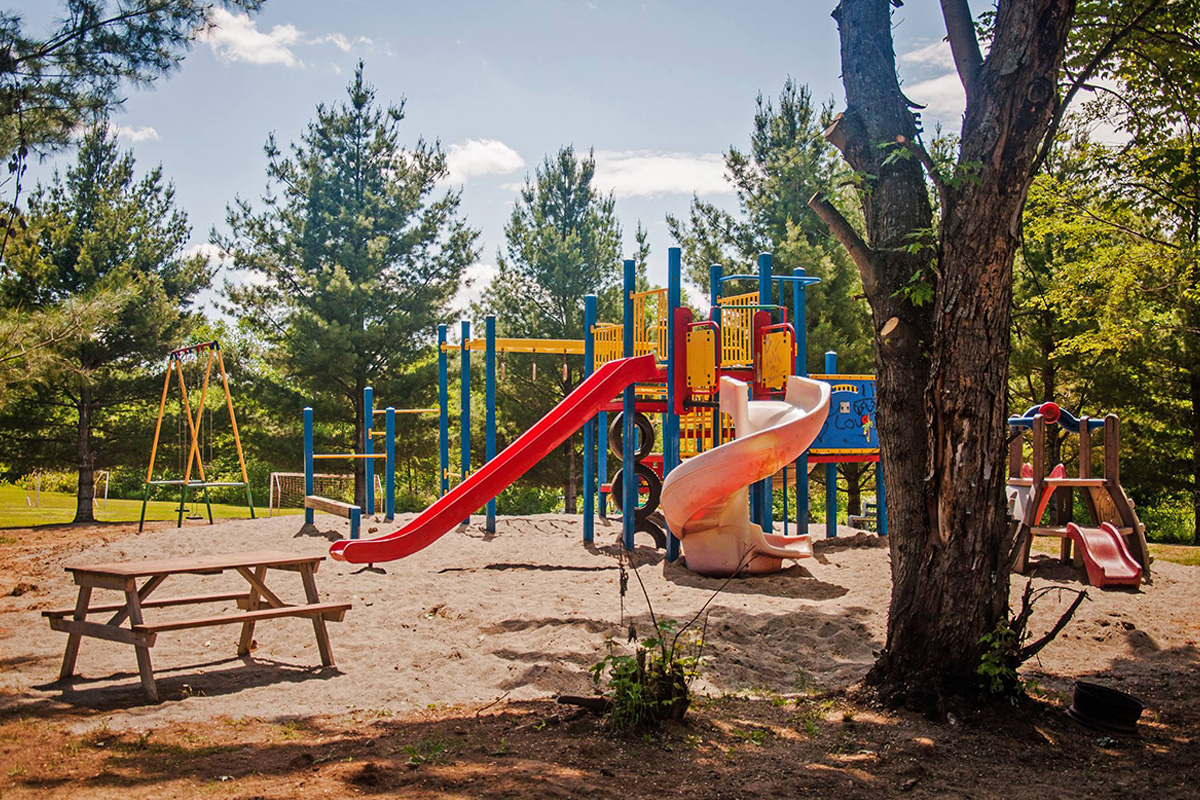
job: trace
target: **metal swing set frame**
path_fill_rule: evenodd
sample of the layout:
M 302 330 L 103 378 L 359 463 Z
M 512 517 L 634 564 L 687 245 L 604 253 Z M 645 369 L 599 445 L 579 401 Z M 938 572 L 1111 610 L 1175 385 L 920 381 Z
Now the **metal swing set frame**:
M 209 523 L 213 524 L 211 503 L 208 491 L 210 487 L 244 487 L 251 520 L 256 516 L 226 371 L 218 341 L 214 340 L 176 349 L 170 353 L 162 392 L 146 479 L 144 484 L 139 532 L 144 528 L 147 507 L 152 487 L 159 486 L 180 486 L 180 501 L 177 511 L 177 527 L 182 527 L 184 511 L 187 506 L 189 492 L 194 489 L 202 490 Z M 209 481 L 206 476 L 200 449 L 199 433 L 214 364 L 217 366 L 229 416 L 241 473 L 242 481 Z M 172 375 L 177 374 L 184 416 L 187 420 L 190 441 L 188 457 L 183 479 L 154 480 L 154 468 Z M 183 372 L 183 359 L 190 355 L 208 354 L 195 416 L 193 416 L 187 387 Z M 200 480 L 192 480 L 193 463 Z

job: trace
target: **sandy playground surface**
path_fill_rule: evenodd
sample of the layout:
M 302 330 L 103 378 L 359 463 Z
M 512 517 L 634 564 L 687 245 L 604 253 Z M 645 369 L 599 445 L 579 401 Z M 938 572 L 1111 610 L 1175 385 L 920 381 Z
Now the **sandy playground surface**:
M 605 655 L 608 636 L 624 641 L 631 621 L 643 637 L 651 631 L 644 598 L 632 577 L 622 613 L 616 541 L 620 524 L 599 520 L 595 547 L 583 546 L 578 516 L 500 517 L 494 537 L 477 521 L 409 558 L 372 569 L 326 560 L 316 575 L 323 600 L 353 602 L 344 622 L 329 625 L 337 668 L 321 669 L 310 622 L 289 618 L 258 623 L 255 649 L 247 664 L 235 657 L 237 625 L 160 634 L 152 655 L 164 703 L 143 706 L 132 647 L 84 638 L 77 667 L 82 678 L 66 691 L 54 684 L 66 636 L 49 630 L 40 610 L 74 605 L 75 589 L 61 564 L 147 559 L 264 549 L 324 554 L 330 540 L 344 536 L 339 519 L 318 514 L 315 530 L 293 516 L 154 530 L 97 544 L 74 542 L 15 566 L 0 582 L 0 631 L 6 655 L 0 681 L 5 701 L 33 713 L 62 703 L 114 710 L 108 725 L 141 727 L 225 715 L 272 719 L 385 708 L 397 712 L 428 707 L 591 692 L 588 668 Z M 890 588 L 886 547 L 877 537 L 846 530 L 847 539 L 819 543 L 818 556 L 777 575 L 735 580 L 710 604 L 708 662 L 697 688 L 706 695 L 760 689 L 779 692 L 847 686 L 863 677 L 882 641 Z M 1200 636 L 1194 568 L 1156 564 L 1156 582 L 1140 594 L 1094 591 L 1065 636 L 1042 653 L 1041 671 L 1062 678 L 1111 669 L 1119 680 L 1122 662 L 1194 645 Z M 634 559 L 657 614 L 682 621 L 692 617 L 723 581 L 695 576 L 642 543 L 641 535 Z M 162 596 L 245 589 L 236 573 L 216 577 L 173 576 L 158 592 Z M 161 620 L 237 610 L 231 605 L 147 610 L 148 619 Z M 275 572 L 268 582 L 285 600 L 302 601 L 298 575 Z M 1047 563 L 1038 582 L 1077 586 L 1075 571 Z M 1040 610 L 1044 621 L 1052 621 L 1053 601 Z M 380 534 L 392 529 L 383 521 L 368 524 Z M 96 591 L 93 603 L 120 597 Z

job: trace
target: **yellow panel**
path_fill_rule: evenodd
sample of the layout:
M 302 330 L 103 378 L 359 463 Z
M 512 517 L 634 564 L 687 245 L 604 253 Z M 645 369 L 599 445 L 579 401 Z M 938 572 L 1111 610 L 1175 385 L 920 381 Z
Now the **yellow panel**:
M 792 374 L 793 360 L 793 333 L 787 329 L 768 332 L 764 337 L 760 379 L 767 388 L 777 390 L 786 388 L 787 377 Z
M 715 361 L 716 357 L 715 346 L 715 333 L 711 327 L 689 329 L 686 335 L 686 348 L 687 386 L 694 392 L 704 394 L 712 394 L 716 389 Z

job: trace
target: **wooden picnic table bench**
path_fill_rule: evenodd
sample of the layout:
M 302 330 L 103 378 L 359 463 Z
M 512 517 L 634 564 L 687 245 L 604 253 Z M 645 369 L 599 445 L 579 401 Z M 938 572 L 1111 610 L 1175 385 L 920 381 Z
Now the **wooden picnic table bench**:
M 304 556 L 275 550 L 232 554 L 66 566 L 80 589 L 75 607 L 43 611 L 53 630 L 69 633 L 59 680 L 68 681 L 74 674 L 81 637 L 88 636 L 135 646 L 141 683 L 149 701 L 160 701 L 151 665 L 150 650 L 160 632 L 239 623 L 243 624 L 237 651 L 239 656 L 249 655 L 256 621 L 286 617 L 311 618 L 323 666 L 334 665 L 325 621 L 341 622 L 351 603 L 321 603 L 315 583 L 315 573 L 324 556 Z M 250 584 L 246 591 L 150 599 L 150 595 L 172 575 L 214 575 L 234 570 Z M 240 613 L 146 623 L 141 612 L 146 609 L 235 601 Z M 286 604 L 265 584 L 268 570 L 299 572 L 307 603 L 299 605 Z M 92 589 L 116 590 L 125 594 L 124 602 L 91 606 Z M 115 612 L 106 622 L 87 621 L 88 614 Z

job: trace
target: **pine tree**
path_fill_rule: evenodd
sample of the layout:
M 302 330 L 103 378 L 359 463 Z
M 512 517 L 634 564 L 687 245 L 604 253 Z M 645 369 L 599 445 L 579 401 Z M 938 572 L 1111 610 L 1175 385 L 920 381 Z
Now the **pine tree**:
M 438 181 L 448 174 L 441 146 L 420 139 L 410 148 L 401 147 L 399 129 L 405 106 L 380 106 L 359 62 L 343 103 L 331 107 L 321 104 L 302 138 L 285 157 L 272 136 L 266 144 L 268 188 L 259 211 L 240 198 L 228 210 L 229 235 L 212 234 L 215 242 L 232 255 L 234 266 L 254 273 L 253 279 L 226 288 L 233 306 L 253 333 L 272 347 L 271 357 L 287 384 L 318 406 L 318 418 L 337 420 L 357 430 L 353 445 L 362 452 L 362 388 L 374 384 L 382 404 L 391 396 L 412 396 L 414 385 L 430 386 L 427 355 L 467 266 L 477 257 L 476 232 L 459 216 L 460 192 L 438 193 Z M 356 497 L 363 503 L 365 492 L 361 462 L 357 464 Z
M 106 421 L 123 405 L 145 394 L 148 386 L 140 379 L 150 367 L 156 375 L 167 351 L 182 342 L 198 317 L 190 307 L 196 294 L 210 283 L 210 272 L 204 256 L 185 258 L 182 251 L 190 235 L 186 214 L 175 207 L 174 190 L 157 167 L 138 180 L 131 152 L 121 152 L 107 122 L 102 122 L 84 135 L 76 162 L 63 177 L 56 172 L 48 186 L 38 186 L 29 199 L 28 226 L 13 241 L 9 256 L 10 273 L 0 283 L 5 308 L 69 314 L 80 305 L 103 310 L 103 319 L 51 345 L 53 357 L 38 391 L 17 409 L 29 419 L 55 420 L 46 409 L 65 408 L 74 416 L 75 444 L 79 477 L 75 522 L 92 522 L 93 476 L 96 459 L 122 444 L 105 436 Z
M 838 197 L 850 174 L 821 133 L 829 118 L 829 110 L 815 107 L 809 89 L 788 78 L 777 100 L 758 95 L 749 151 L 731 147 L 725 157 L 727 177 L 736 190 L 741 213 L 735 214 L 695 198 L 686 221 L 668 214 L 668 227 L 682 249 L 689 279 L 708 292 L 710 264 L 721 264 L 726 273 L 744 272 L 761 251 L 773 252 L 776 273 L 789 275 L 795 266 L 823 280 L 806 292 L 810 371 L 822 372 L 823 354 L 830 349 L 839 352 L 839 367 L 849 373 L 871 372 L 871 355 L 867 308 L 861 297 L 862 290 L 855 267 L 828 230 L 808 210 L 807 203 L 814 193 Z
M 591 153 L 579 159 L 570 145 L 545 159 L 526 182 L 505 228 L 507 256 L 498 253 L 498 272 L 480 304 L 480 311 L 497 314 L 498 326 L 505 336 L 583 339 L 583 296 L 593 293 L 600 295 L 603 309 L 619 308 L 621 230 L 615 212 L 615 199 L 594 188 L 595 162 Z M 499 417 L 507 435 L 525 429 L 572 390 L 581 377 L 581 365 L 553 355 L 520 357 L 535 360 L 538 379 L 534 380 L 534 366 L 508 369 L 498 398 Z M 560 449 L 560 456 L 544 460 L 534 471 L 532 479 L 564 486 L 567 513 L 574 513 L 577 493 L 577 437 L 570 438 Z M 638 251 L 645 257 L 649 249 L 643 244 Z

